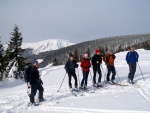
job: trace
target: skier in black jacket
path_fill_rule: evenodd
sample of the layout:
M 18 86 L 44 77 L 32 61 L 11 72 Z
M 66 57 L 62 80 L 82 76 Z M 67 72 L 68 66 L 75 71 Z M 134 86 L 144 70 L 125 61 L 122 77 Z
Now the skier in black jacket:
M 69 54 L 69 59 L 65 65 L 65 69 L 68 74 L 69 80 L 69 87 L 72 92 L 72 85 L 71 81 L 72 75 L 75 81 L 75 90 L 77 90 L 78 86 L 76 73 L 75 72 L 75 68 L 78 68 L 78 65 L 74 59 L 74 58 L 73 54 Z
M 98 86 L 102 86 L 101 82 L 101 78 L 102 76 L 100 66 L 102 63 L 102 58 L 100 54 L 100 50 L 97 49 L 95 52 L 97 53 L 92 57 L 93 73 L 94 73 L 93 80 L 93 86 L 96 87 Z M 97 71 L 99 75 L 98 82 L 97 84 L 96 82 L 96 75 Z
M 35 60 L 33 63 L 33 65 L 30 72 L 29 83 L 30 83 L 29 87 L 31 88 L 31 92 L 30 99 L 31 104 L 35 105 L 36 106 L 38 105 L 35 103 L 34 96 L 36 95 L 37 89 L 39 91 L 39 95 L 38 99 L 39 97 L 39 102 L 45 101 L 44 100 L 43 95 L 44 89 L 42 85 L 43 85 L 43 82 L 40 78 L 39 72 L 38 69 L 38 61 Z

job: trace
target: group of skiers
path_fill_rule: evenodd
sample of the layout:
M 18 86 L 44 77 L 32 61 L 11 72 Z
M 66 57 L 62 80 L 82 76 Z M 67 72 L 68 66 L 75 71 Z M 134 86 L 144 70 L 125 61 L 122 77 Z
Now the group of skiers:
M 115 65 L 114 67 L 114 62 L 116 58 L 116 57 L 111 49 L 108 54 L 107 54 L 103 57 L 101 56 L 100 51 L 98 48 L 95 52 L 95 55 L 92 57 L 91 62 L 88 56 L 88 54 L 85 54 L 80 64 L 82 71 L 83 77 L 80 86 L 81 89 L 86 89 L 87 87 L 88 80 L 88 76 L 90 72 L 90 67 L 93 66 L 93 87 L 102 87 L 102 83 L 101 81 L 102 75 L 101 68 L 102 64 L 102 60 L 104 61 L 108 70 L 107 73 L 107 75 L 105 83 L 114 84 L 116 84 L 115 78 L 116 74 Z M 45 100 L 43 97 L 44 88 L 42 87 L 43 83 L 40 77 L 38 69 L 38 61 L 35 60 L 33 63 L 29 73 L 28 74 L 29 76 L 27 82 L 29 83 L 27 87 L 31 88 L 30 102 L 35 105 L 36 105 L 35 101 L 34 100 L 34 96 L 35 96 L 38 89 L 39 93 L 39 101 L 41 102 Z M 69 59 L 65 65 L 65 69 L 69 79 L 68 80 L 69 87 L 71 91 L 76 90 L 74 91 L 78 91 L 78 82 L 76 72 L 76 67 L 77 69 L 79 65 L 77 63 L 74 59 L 74 55 L 73 54 L 69 54 Z M 126 61 L 129 66 L 128 82 L 132 84 L 134 84 L 134 82 L 133 81 L 136 70 L 136 65 L 138 61 L 139 56 L 137 52 L 136 51 L 135 52 L 133 47 L 131 47 L 131 50 L 127 53 L 126 57 Z M 72 84 L 71 81 L 72 77 L 73 77 L 75 81 L 74 88 L 72 88 Z M 97 78 L 96 76 L 98 72 L 98 81 L 95 79 Z M 112 76 L 110 80 L 110 75 L 112 72 Z
M 82 60 L 81 61 L 80 65 L 82 70 L 83 78 L 81 82 L 81 84 L 80 88 L 82 89 L 86 89 L 87 87 L 88 76 L 90 72 L 90 68 L 92 64 L 93 68 L 93 86 L 96 87 L 102 87 L 102 81 L 101 83 L 102 74 L 101 70 L 102 60 L 105 62 L 107 69 L 107 74 L 105 83 L 114 84 L 116 84 L 115 78 L 116 74 L 116 70 L 114 64 L 114 60 L 115 62 L 116 57 L 111 49 L 108 54 L 107 54 L 102 58 L 101 54 L 99 49 L 98 48 L 95 52 L 95 54 L 92 58 L 90 63 L 90 59 L 88 58 L 88 54 L 85 54 Z M 131 50 L 127 53 L 126 57 L 126 61 L 129 66 L 128 82 L 132 84 L 134 84 L 134 82 L 133 81 L 136 70 L 136 64 L 138 61 L 139 56 L 137 52 L 136 51 L 135 52 L 133 47 L 131 47 Z M 78 65 L 74 59 L 73 53 L 69 55 L 69 60 L 67 62 L 65 66 L 66 72 L 68 73 L 69 81 L 69 87 L 72 91 L 71 77 L 73 76 L 75 81 L 75 86 L 74 90 L 77 90 L 78 87 L 77 76 L 75 72 L 75 68 L 78 68 Z M 98 81 L 96 81 L 96 75 L 98 72 Z M 112 76 L 110 80 L 110 75 L 112 72 Z

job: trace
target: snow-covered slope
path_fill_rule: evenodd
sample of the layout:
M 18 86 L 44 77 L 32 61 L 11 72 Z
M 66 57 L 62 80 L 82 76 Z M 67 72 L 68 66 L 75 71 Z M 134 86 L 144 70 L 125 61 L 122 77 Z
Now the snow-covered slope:
M 48 39 L 50 40 L 39 41 L 41 42 L 29 43 L 23 43 L 22 48 L 25 49 L 29 48 L 33 49 L 33 53 L 36 54 L 38 54 L 42 52 L 48 51 L 55 50 L 65 47 L 73 45 L 74 44 L 68 41 L 69 40 L 54 39 Z
M 51 39 L 47 40 L 44 40 L 39 42 L 29 43 L 23 43 L 22 46 L 23 49 L 31 49 L 30 52 L 30 54 L 38 54 L 42 52 L 48 51 L 55 50 L 65 47 L 73 45 L 74 43 L 69 42 L 68 40 L 56 39 Z M 5 49 L 7 48 L 7 45 L 4 45 Z
M 29 98 L 27 95 L 27 85 L 20 80 L 15 80 L 13 79 L 8 81 L 0 82 L 0 112 L 3 113 L 150 113 L 150 51 L 141 49 L 137 50 L 139 54 L 139 64 L 145 78 L 145 82 L 144 82 L 140 71 L 138 66 L 135 76 L 135 85 L 130 85 L 122 87 L 120 86 L 104 84 L 104 88 L 96 89 L 94 93 L 89 92 L 93 90 L 91 76 L 93 73 L 91 67 L 91 74 L 88 81 L 88 90 L 90 91 L 76 93 L 79 96 L 75 96 L 69 91 L 68 84 L 68 77 L 67 75 L 59 92 L 57 92 L 62 81 L 65 75 L 64 66 L 60 66 L 54 67 L 50 65 L 44 68 L 39 69 L 41 74 L 42 79 L 44 83 L 43 88 L 44 86 L 44 96 L 47 100 L 41 104 L 37 107 L 31 106 L 33 107 L 27 107 L 27 103 L 29 102 Z M 129 69 L 125 61 L 125 56 L 127 52 L 122 52 L 117 54 L 116 53 L 116 58 L 115 63 L 116 69 L 119 76 L 122 84 L 127 84 L 126 81 Z M 103 73 L 102 81 L 103 83 L 105 75 L 107 71 L 105 64 L 103 63 L 103 68 L 102 75 Z M 79 68 L 79 78 L 81 82 L 82 76 L 81 68 Z M 118 76 L 116 74 L 116 81 L 119 82 Z M 72 78 L 72 84 L 74 81 Z M 84 96 L 80 96 L 81 93 Z

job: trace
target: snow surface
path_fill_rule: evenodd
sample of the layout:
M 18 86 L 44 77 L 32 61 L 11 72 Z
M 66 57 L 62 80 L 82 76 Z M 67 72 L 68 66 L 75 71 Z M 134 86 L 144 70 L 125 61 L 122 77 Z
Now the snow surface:
M 57 91 L 62 81 L 65 74 L 64 66 L 60 66 L 54 67 L 51 65 L 49 65 L 44 68 L 39 69 L 41 74 L 42 79 L 44 83 L 43 87 L 45 88 L 44 96 L 47 100 L 39 105 L 41 106 L 35 107 L 36 106 L 27 107 L 28 101 L 29 103 L 29 98 L 27 94 L 27 88 L 26 83 L 19 79 L 20 80 L 11 79 L 0 82 L 0 112 L 3 113 L 150 113 L 150 51 L 141 49 L 138 50 L 140 56 L 139 61 L 139 65 L 140 65 L 146 81 L 146 83 L 144 82 L 140 71 L 137 66 L 137 71 L 135 75 L 135 86 L 130 85 L 122 87 L 121 86 L 111 85 L 105 84 L 104 88 L 96 89 L 95 93 L 87 92 L 83 92 L 75 93 L 79 96 L 75 97 L 69 90 L 68 85 L 68 79 L 67 75 L 60 91 L 61 92 L 57 92 Z M 125 57 L 127 52 L 123 52 L 116 54 L 116 59 L 115 63 L 117 72 L 121 80 L 122 84 L 127 84 L 126 81 L 128 73 L 129 68 L 125 61 Z M 93 90 L 91 77 L 89 74 L 88 88 L 91 92 Z M 81 68 L 79 68 L 80 81 L 82 77 Z M 103 62 L 103 66 L 104 74 L 106 70 L 104 63 Z M 119 82 L 117 75 L 115 80 Z M 91 69 L 92 76 L 93 75 L 92 68 Z M 105 79 L 103 75 L 102 81 Z M 73 78 L 71 82 L 74 82 Z M 81 93 L 84 96 L 80 96 Z M 78 76 L 78 70 L 77 73 Z

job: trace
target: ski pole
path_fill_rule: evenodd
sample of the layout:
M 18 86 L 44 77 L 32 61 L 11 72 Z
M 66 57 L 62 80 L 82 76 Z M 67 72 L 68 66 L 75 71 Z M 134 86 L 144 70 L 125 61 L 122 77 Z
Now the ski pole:
M 63 79 L 58 91 L 56 92 L 59 92 L 62 85 L 67 74 L 68 73 L 66 73 Z
M 146 82 L 144 76 L 140 67 L 139 63 L 137 63 L 140 70 L 142 76 L 145 83 L 146 85 Z

